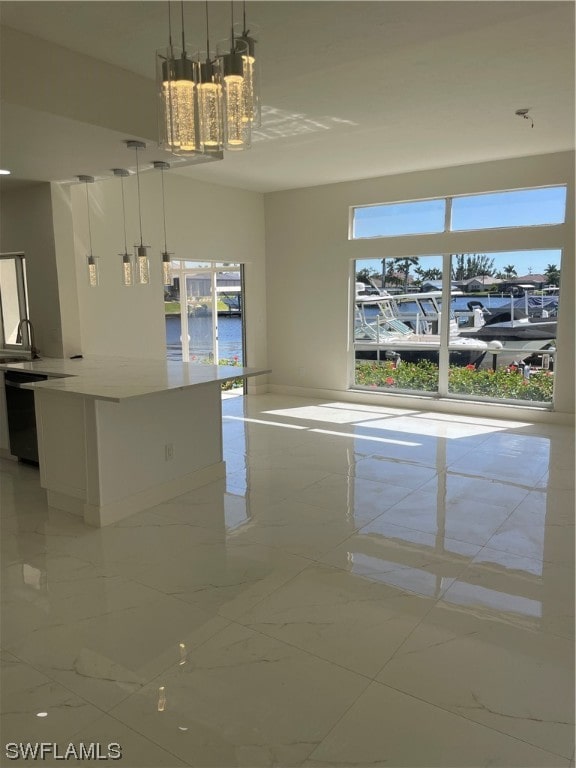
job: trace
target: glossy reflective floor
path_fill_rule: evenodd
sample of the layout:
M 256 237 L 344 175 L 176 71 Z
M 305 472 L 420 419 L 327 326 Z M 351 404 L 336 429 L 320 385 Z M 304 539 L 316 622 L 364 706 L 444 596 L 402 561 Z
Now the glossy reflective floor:
M 223 401 L 227 478 L 100 530 L 87 529 L 79 518 L 47 507 L 36 469 L 8 461 L 2 463 L 2 742 L 54 742 L 63 750 L 71 743 L 121 744 L 124 768 L 175 766 L 455 766 L 574 766 L 574 450 L 573 429 L 268 395 Z M 64 765 L 48 758 L 41 765 Z

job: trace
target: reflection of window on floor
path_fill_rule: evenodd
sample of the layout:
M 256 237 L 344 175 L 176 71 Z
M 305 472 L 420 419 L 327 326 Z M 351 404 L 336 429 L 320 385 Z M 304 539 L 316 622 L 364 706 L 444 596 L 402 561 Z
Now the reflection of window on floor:
M 354 357 L 353 386 L 390 392 L 414 392 L 480 400 L 552 404 L 562 251 L 556 248 L 526 251 L 500 251 L 450 254 L 449 259 L 439 255 L 427 255 L 378 258 L 355 261 L 354 269 L 356 287 L 352 325 Z M 542 230 L 565 221 L 566 187 L 549 187 L 354 208 L 352 223 L 352 239 L 381 238 L 403 235 L 426 235 L 427 246 L 443 233 L 453 231 L 536 227 Z M 451 297 L 448 312 L 442 310 L 443 294 Z

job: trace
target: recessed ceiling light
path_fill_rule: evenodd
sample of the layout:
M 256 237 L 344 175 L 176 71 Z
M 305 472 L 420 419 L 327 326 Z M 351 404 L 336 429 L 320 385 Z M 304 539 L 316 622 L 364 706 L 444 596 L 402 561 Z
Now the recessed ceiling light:
M 11 173 L 11 171 L 3 169 L 0 169 L 0 175 L 10 175 Z

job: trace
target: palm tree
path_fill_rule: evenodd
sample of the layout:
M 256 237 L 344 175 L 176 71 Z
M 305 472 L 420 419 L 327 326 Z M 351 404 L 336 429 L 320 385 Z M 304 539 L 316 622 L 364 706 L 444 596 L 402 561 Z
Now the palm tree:
M 504 275 L 509 278 L 513 276 L 517 276 L 517 272 L 515 266 L 513 265 L 508 265 L 503 268 Z
M 397 266 L 397 271 L 404 273 L 404 292 L 407 292 L 408 283 L 410 268 L 413 265 L 418 265 L 419 261 L 419 257 L 407 257 L 403 258 L 399 258 L 392 260 Z
M 553 264 L 548 264 L 544 273 L 550 285 L 559 286 L 560 278 L 560 270 L 557 265 Z

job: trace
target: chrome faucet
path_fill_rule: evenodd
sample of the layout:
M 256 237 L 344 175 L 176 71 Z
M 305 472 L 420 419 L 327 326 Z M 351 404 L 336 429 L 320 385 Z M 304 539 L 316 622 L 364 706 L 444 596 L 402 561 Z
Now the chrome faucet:
M 23 336 L 22 329 L 24 325 L 28 325 L 28 337 L 29 349 L 32 360 L 38 357 L 38 351 L 35 345 L 35 334 L 33 326 L 31 321 L 27 318 L 22 318 L 17 327 L 17 343 L 23 340 Z

